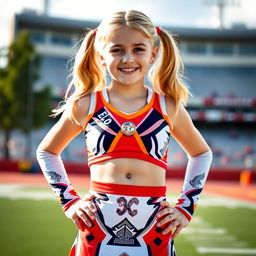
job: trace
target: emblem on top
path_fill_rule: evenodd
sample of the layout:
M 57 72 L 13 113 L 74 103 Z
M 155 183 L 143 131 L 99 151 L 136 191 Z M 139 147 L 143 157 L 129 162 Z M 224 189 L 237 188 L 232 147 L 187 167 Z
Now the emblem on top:
M 121 127 L 121 130 L 122 134 L 127 135 L 125 136 L 130 136 L 134 134 L 136 131 L 136 127 L 134 123 L 132 122 L 124 122 Z

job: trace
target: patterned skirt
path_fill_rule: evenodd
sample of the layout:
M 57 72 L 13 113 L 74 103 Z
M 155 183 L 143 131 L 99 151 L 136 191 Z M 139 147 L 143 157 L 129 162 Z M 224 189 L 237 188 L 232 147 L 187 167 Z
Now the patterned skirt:
M 93 201 L 97 209 L 96 219 L 92 221 L 93 225 L 91 228 L 85 226 L 84 231 L 79 232 L 70 252 L 70 256 L 152 256 L 176 256 L 173 241 L 170 237 L 171 233 L 165 235 L 161 234 L 162 228 L 156 226 L 156 214 L 161 208 L 160 202 L 165 200 L 166 187 L 150 187 L 112 184 L 107 183 L 91 182 L 90 191 L 93 195 L 94 190 L 104 198 L 94 197 Z

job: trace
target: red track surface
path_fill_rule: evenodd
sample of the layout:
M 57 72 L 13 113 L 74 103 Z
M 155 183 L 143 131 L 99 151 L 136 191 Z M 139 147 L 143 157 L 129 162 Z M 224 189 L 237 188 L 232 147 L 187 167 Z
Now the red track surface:
M 206 185 L 204 189 L 204 193 L 208 193 L 221 195 L 229 197 L 243 200 L 252 202 L 256 202 L 256 184 L 244 186 L 236 182 L 218 182 L 209 180 Z M 0 183 L 18 183 L 29 184 L 34 187 L 47 187 L 48 185 L 45 180 L 42 174 L 30 174 L 11 172 L 0 172 Z M 75 188 L 89 188 L 89 175 L 77 175 L 73 174 L 68 176 Z M 167 179 L 168 192 L 173 193 L 180 192 L 182 185 L 182 179 Z

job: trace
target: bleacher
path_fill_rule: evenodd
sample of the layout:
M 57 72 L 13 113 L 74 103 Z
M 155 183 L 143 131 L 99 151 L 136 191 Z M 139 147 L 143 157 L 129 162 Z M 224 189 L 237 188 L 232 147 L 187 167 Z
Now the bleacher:
M 187 82 L 190 86 L 191 91 L 193 95 L 203 97 L 225 97 L 248 98 L 256 98 L 256 67 L 218 67 L 210 66 L 206 67 L 200 66 L 201 67 L 195 66 L 187 66 L 186 69 Z

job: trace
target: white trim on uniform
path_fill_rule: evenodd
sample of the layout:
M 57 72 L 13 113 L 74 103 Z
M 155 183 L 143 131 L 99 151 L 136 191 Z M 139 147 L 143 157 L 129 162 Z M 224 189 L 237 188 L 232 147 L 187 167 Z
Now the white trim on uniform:
M 102 89 L 102 94 L 106 102 L 109 102 L 109 97 L 108 96 L 107 89 L 105 88 Z
M 167 116 L 167 112 L 166 107 L 165 99 L 164 95 L 161 95 L 160 93 L 160 106 L 163 113 L 163 114 Z
M 148 90 L 147 103 L 149 103 L 151 101 L 153 93 L 152 89 L 150 87 L 146 86 L 146 87 Z
M 93 113 L 95 109 L 96 99 L 96 93 L 92 93 L 90 97 L 90 105 L 88 115 L 92 114 Z

